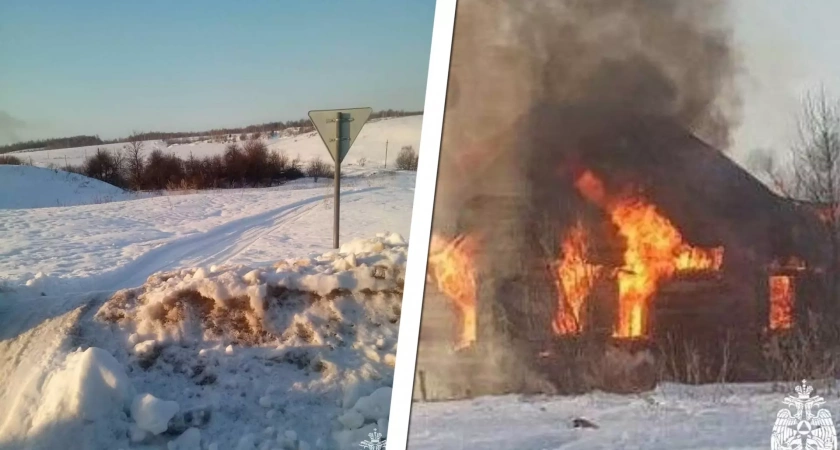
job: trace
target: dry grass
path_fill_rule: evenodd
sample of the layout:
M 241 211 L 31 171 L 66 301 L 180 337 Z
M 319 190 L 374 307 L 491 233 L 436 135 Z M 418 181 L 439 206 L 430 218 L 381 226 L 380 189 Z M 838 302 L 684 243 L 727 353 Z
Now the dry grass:
M 124 291 L 111 298 L 96 315 L 96 319 L 108 322 L 117 323 L 136 320 L 136 310 L 142 307 L 148 319 L 164 328 L 181 325 L 189 319 L 196 319 L 201 325 L 203 330 L 211 336 L 224 339 L 240 345 L 256 345 L 276 340 L 277 336 L 267 330 L 261 315 L 251 307 L 250 299 L 246 297 L 238 297 L 225 302 L 227 306 L 221 306 L 219 302 L 203 296 L 196 291 L 187 290 L 179 292 L 173 299 L 148 305 L 142 297 L 138 298 L 134 291 Z

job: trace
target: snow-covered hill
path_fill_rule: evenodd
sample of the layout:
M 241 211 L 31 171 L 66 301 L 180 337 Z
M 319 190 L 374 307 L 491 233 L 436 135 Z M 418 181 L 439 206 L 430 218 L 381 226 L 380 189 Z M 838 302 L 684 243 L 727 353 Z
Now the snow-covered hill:
M 61 171 L 29 166 L 0 165 L 0 209 L 20 209 L 71 206 L 112 202 L 132 199 L 138 196 L 106 183 L 80 175 Z

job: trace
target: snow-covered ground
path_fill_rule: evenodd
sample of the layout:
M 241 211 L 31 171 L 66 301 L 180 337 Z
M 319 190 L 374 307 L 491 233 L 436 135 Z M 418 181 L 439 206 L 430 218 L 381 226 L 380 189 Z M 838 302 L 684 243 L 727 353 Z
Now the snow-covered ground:
M 5 209 L 34 208 L 72 206 L 84 204 L 95 204 L 139 198 L 137 194 L 128 193 L 112 185 L 77 174 L 37 167 L 25 166 L 0 165 L 0 210 Z
M 342 170 L 348 173 L 362 172 L 366 168 L 382 169 L 385 165 L 386 141 L 387 143 L 387 168 L 393 168 L 400 149 L 404 146 L 412 146 L 415 150 L 419 150 L 420 135 L 422 116 L 411 116 L 372 121 L 367 123 L 360 133 L 343 163 Z M 116 151 L 123 149 L 125 144 L 110 144 L 106 145 L 81 147 L 66 149 L 14 152 L 14 155 L 32 164 L 44 167 L 52 166 L 81 165 L 87 156 L 93 155 L 98 148 Z M 329 162 L 330 157 L 316 131 L 302 135 L 264 139 L 271 150 L 283 151 L 291 158 L 300 157 L 304 162 L 318 157 Z M 143 144 L 145 153 L 157 148 L 185 159 L 192 155 L 199 158 L 223 153 L 226 144 L 201 142 L 168 146 L 162 141 L 148 141 Z M 359 165 L 361 160 L 366 160 L 364 167 Z
M 0 197 L 14 203 L 0 213 L 0 448 L 189 449 L 311 449 L 356 448 L 374 428 L 386 431 L 415 175 L 368 165 L 343 173 L 340 251 L 332 251 L 332 189 L 330 181 L 303 179 L 276 188 L 205 191 L 175 195 L 113 197 L 99 201 L 71 189 L 77 179 L 38 168 L 1 168 L 12 171 L 43 171 L 25 186 L 0 175 Z M 370 123 L 367 142 L 390 141 L 390 145 L 419 145 L 420 117 Z M 286 143 L 288 155 L 328 156 L 317 135 Z M 64 206 L 55 206 L 36 185 L 56 181 L 67 195 Z M 362 157 L 358 140 L 348 157 Z M 107 191 L 107 185 L 90 188 Z
M 229 263 L 253 265 L 269 264 L 281 258 L 302 257 L 328 250 L 332 247 L 332 187 L 326 182 L 303 179 L 280 187 L 260 189 L 205 191 L 191 194 L 159 196 L 128 201 L 58 208 L 0 210 L 0 282 L 18 291 L 18 295 L 64 295 L 71 293 L 113 290 L 141 285 L 155 271 L 209 264 Z M 367 237 L 383 230 L 395 231 L 407 236 L 410 221 L 415 175 L 403 172 L 383 172 L 374 175 L 344 179 L 342 190 L 340 236 L 342 242 L 353 237 Z
M 573 397 L 521 397 L 517 396 L 485 397 L 472 400 L 434 403 L 415 403 L 412 408 L 408 446 L 409 450 L 449 450 L 476 449 L 501 450 L 676 450 L 761 450 L 770 448 L 770 439 L 779 409 L 790 408 L 783 403 L 785 396 L 796 395 L 791 384 L 762 384 L 690 386 L 666 384 L 647 394 L 629 396 L 600 393 Z M 815 386 L 815 393 L 826 398 L 825 408 L 836 418 L 840 411 L 840 397 L 836 386 Z M 574 428 L 573 423 L 579 417 L 593 423 L 599 428 Z

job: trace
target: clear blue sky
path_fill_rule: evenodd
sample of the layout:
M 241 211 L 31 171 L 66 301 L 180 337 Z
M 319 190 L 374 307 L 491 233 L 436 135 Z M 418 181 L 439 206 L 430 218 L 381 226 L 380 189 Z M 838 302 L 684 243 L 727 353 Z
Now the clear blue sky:
M 243 0 L 134 1 L 94 0 L 2 0 L 0 10 L 0 145 L 11 140 L 95 133 L 106 139 L 124 135 L 134 130 L 195 130 L 303 118 L 310 109 L 370 106 L 376 110 L 388 108 L 418 110 L 423 109 L 435 0 Z

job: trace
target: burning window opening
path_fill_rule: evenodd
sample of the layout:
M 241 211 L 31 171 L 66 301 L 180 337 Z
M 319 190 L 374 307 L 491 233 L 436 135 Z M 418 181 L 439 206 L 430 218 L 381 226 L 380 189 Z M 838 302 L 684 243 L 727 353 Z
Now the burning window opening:
M 429 274 L 439 289 L 454 305 L 459 328 L 456 349 L 460 349 L 471 345 L 476 339 L 476 281 L 474 259 L 476 248 L 476 239 L 472 236 L 460 236 L 450 240 L 438 235 L 433 235 L 431 240 L 428 267 Z
M 719 271 L 723 261 L 723 248 L 702 249 L 693 247 L 685 242 L 681 234 L 669 219 L 663 216 L 654 205 L 641 198 L 610 198 L 601 180 L 590 171 L 586 171 L 577 181 L 576 187 L 586 199 L 604 209 L 618 229 L 618 233 L 624 238 L 626 246 L 623 257 L 625 265 L 618 274 L 619 292 L 619 307 L 618 322 L 613 333 L 615 337 L 627 338 L 640 337 L 646 335 L 646 322 L 649 304 L 660 283 L 669 279 L 679 272 L 708 271 Z
M 557 314 L 553 323 L 553 331 L 558 334 L 577 334 L 583 331 L 583 326 L 581 314 L 584 304 L 602 267 L 588 263 L 586 259 L 589 245 L 583 224 L 579 222 L 569 231 L 561 246 L 561 258 L 558 268 L 559 287 L 564 295 L 558 306 Z
M 793 276 L 787 275 L 774 275 L 769 277 L 770 301 L 769 324 L 771 330 L 776 331 L 787 330 L 791 328 L 793 324 L 794 284 Z

